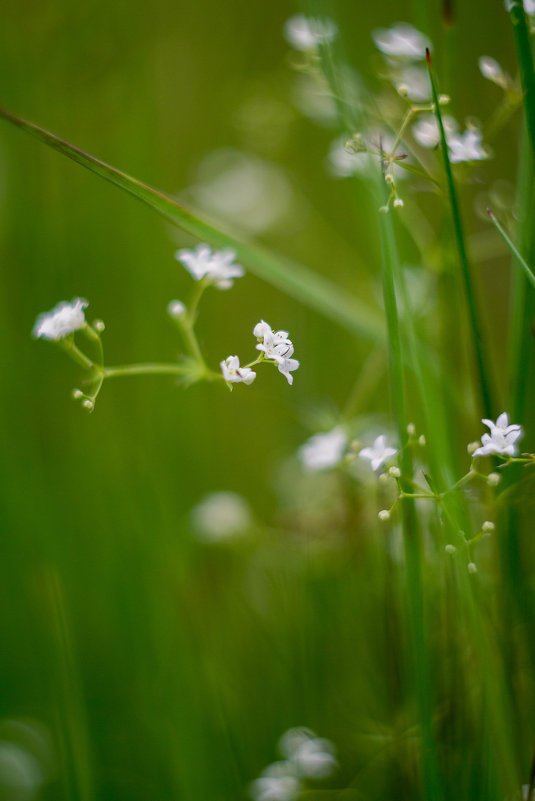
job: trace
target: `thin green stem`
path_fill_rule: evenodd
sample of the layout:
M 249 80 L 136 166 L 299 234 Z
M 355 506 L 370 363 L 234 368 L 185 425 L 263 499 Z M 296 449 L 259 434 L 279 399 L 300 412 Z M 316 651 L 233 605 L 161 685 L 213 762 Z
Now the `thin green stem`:
M 153 374 L 162 375 L 186 375 L 191 374 L 191 370 L 187 365 L 160 363 L 142 363 L 140 364 L 124 365 L 113 367 L 105 367 L 102 372 L 105 379 L 110 378 L 128 376 Z
M 75 345 L 73 337 L 71 337 L 59 340 L 57 343 L 71 358 L 86 370 L 91 370 L 95 368 L 95 364 Z
M 523 257 L 493 213 L 490 209 L 486 210 L 493 224 L 511 251 L 511 252 L 519 264 L 523 269 L 532 286 L 535 287 L 535 275 Z
M 440 133 L 441 144 L 456 241 L 463 280 L 475 353 L 482 407 L 487 418 L 492 415 L 492 395 L 486 373 L 482 342 L 481 328 L 476 307 L 475 295 L 471 278 L 459 206 L 448 150 L 444 126 L 440 109 L 439 100 L 429 50 L 426 50 L 428 70 L 434 104 L 434 109 Z

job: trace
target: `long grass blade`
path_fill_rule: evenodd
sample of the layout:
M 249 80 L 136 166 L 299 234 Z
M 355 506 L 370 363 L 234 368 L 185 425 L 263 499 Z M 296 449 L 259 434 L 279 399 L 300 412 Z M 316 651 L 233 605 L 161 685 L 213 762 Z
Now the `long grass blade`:
M 382 340 L 384 336 L 381 318 L 356 298 L 341 290 L 331 282 L 298 263 L 275 255 L 265 248 L 241 241 L 198 217 L 166 195 L 94 157 L 36 125 L 0 108 L 0 116 L 34 136 L 42 142 L 142 201 L 178 228 L 216 247 L 232 248 L 254 274 L 356 334 L 374 343 Z
M 530 39 L 522 0 L 512 0 L 510 10 L 510 17 L 513 28 L 514 39 L 519 69 L 527 129 L 533 154 L 535 155 L 535 76 Z

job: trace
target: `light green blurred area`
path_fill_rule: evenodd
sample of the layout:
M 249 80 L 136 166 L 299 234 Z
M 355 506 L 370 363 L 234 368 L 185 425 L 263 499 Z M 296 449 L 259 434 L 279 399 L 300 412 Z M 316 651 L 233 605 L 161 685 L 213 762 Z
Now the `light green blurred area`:
M 203 302 L 197 330 L 213 366 L 230 353 L 253 354 L 252 328 L 261 318 L 290 331 L 301 366 L 291 389 L 276 371 L 265 369 L 251 388 L 200 385 L 184 390 L 162 376 L 108 381 L 91 416 L 68 397 L 81 375 L 57 348 L 29 336 L 37 314 L 79 295 L 91 301 L 87 316 L 105 320 L 105 355 L 108 364 L 175 360 L 181 345 L 164 309 L 171 298 L 186 299 L 193 282 L 172 254 L 195 243 L 131 198 L 3 123 L 0 129 L 0 196 L 2 413 L 2 505 L 0 718 L 34 718 L 48 726 L 57 756 L 43 798 L 68 800 L 237 799 L 275 754 L 277 737 L 291 725 L 308 725 L 339 744 L 342 769 L 336 785 L 349 787 L 357 775 L 369 798 L 384 798 L 408 766 L 387 760 L 405 721 L 391 721 L 388 709 L 403 679 L 387 670 L 389 635 L 396 644 L 396 621 L 381 630 L 397 590 L 372 539 L 364 531 L 364 516 L 351 484 L 334 484 L 345 517 L 330 530 L 326 522 L 308 538 L 296 510 L 281 510 L 282 467 L 319 422 L 333 425 L 372 347 L 249 274 L 228 292 L 211 291 Z M 0 104 L 140 179 L 174 196 L 191 187 L 202 159 L 218 148 L 235 148 L 282 167 L 293 194 L 288 217 L 262 237 L 274 249 L 300 261 L 379 309 L 379 255 L 374 208 L 364 186 L 330 178 L 324 161 L 335 132 L 313 124 L 292 105 L 293 72 L 281 31 L 284 21 L 298 9 L 286 3 L 54 2 L 17 4 L 7 0 L 0 32 Z M 477 1 L 459 8 L 460 28 L 442 32 L 438 3 L 427 8 L 440 69 L 446 76 L 457 114 L 488 118 L 497 101 L 497 90 L 478 75 L 477 57 L 486 52 L 513 72 L 512 42 L 501 5 Z M 194 538 L 188 512 L 207 493 L 221 490 L 240 492 L 251 504 L 257 525 L 254 535 L 238 545 L 211 547 Z M 402 19 L 416 21 L 410 3 L 356 4 L 345 1 L 329 9 L 341 27 L 344 54 L 367 81 L 377 64 L 369 32 Z M 476 264 L 477 279 L 485 291 L 486 324 L 500 363 L 507 259 Z M 493 143 L 499 159 L 480 168 L 485 183 L 513 177 L 518 119 Z M 387 425 L 389 404 L 386 375 L 379 373 L 362 412 Z M 466 219 L 472 236 L 488 228 L 472 212 L 478 184 L 465 188 Z M 416 258 L 412 243 L 399 227 L 408 262 Z M 454 59 L 442 47 L 454 39 Z

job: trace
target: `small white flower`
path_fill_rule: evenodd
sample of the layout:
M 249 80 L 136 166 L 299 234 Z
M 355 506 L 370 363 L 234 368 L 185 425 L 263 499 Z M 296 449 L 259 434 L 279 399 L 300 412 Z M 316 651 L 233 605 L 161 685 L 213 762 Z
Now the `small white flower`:
M 338 30 L 336 24 L 331 20 L 327 18 L 322 19 L 318 18 L 308 17 L 303 14 L 297 14 L 288 19 L 284 26 L 284 36 L 288 43 L 297 50 L 306 52 L 315 49 L 318 45 L 332 41 L 336 35 Z
M 482 525 L 482 531 L 487 534 L 494 532 L 495 528 L 495 524 L 491 521 L 484 521 Z
M 488 154 L 482 144 L 482 132 L 476 128 L 467 128 L 463 134 L 453 134 L 447 138 L 450 159 L 451 163 L 457 163 L 470 161 L 488 159 Z
M 241 495 L 228 491 L 213 492 L 206 496 L 192 509 L 191 516 L 194 526 L 200 537 L 204 540 L 212 542 L 225 541 L 244 533 L 251 526 L 252 518 L 248 503 Z
M 184 316 L 187 310 L 185 304 L 178 300 L 171 300 L 167 306 L 167 311 L 170 317 L 174 319 L 178 319 Z
M 434 115 L 430 114 L 428 115 L 421 115 L 418 120 L 412 127 L 412 132 L 415 139 L 422 147 L 429 148 L 434 148 L 440 143 L 440 134 L 438 124 Z M 447 140 L 449 134 L 455 134 L 458 130 L 458 123 L 453 117 L 446 115 L 442 117 Z
M 245 272 L 242 266 L 234 263 L 235 252 L 231 250 L 212 251 L 208 245 L 200 243 L 195 250 L 181 249 L 176 251 L 175 258 L 183 264 L 195 280 L 200 280 L 207 275 L 218 289 L 229 289 L 233 284 L 233 280 L 243 276 Z
M 293 382 L 293 377 L 289 374 L 299 368 L 299 361 L 292 358 L 294 352 L 294 348 L 287 331 L 273 331 L 267 322 L 262 321 L 255 326 L 253 332 L 254 336 L 263 340 L 255 347 L 264 353 L 267 358 L 276 362 L 279 370 L 287 379 L 290 386 Z
M 335 757 L 335 750 L 333 745 L 329 740 L 317 737 L 314 732 L 306 728 L 295 728 L 287 731 L 281 738 L 279 745 L 280 751 L 295 767 L 298 774 L 303 778 L 320 779 L 331 775 L 336 768 L 338 763 Z
M 420 66 L 411 65 L 397 71 L 393 79 L 393 82 L 398 92 L 409 98 L 412 102 L 419 103 L 424 103 L 431 100 L 432 95 L 429 77 L 426 70 Z
M 51 311 L 39 315 L 36 321 L 32 332 L 34 337 L 39 338 L 44 338 L 50 340 L 58 340 L 66 337 L 85 326 L 86 322 L 85 320 L 84 309 L 89 305 L 87 300 L 80 298 L 76 298 L 70 302 L 61 302 L 54 307 Z
M 381 522 L 385 522 L 389 520 L 391 515 L 389 510 L 384 509 L 384 510 L 379 511 L 378 516 L 378 517 Z
M 516 455 L 518 449 L 517 442 L 523 435 L 523 430 L 521 426 L 516 424 L 509 425 L 508 415 L 505 411 L 497 419 L 496 424 L 492 420 L 484 419 L 481 421 L 490 429 L 490 434 L 484 433 L 481 439 L 482 446 L 473 452 L 473 456 L 485 456 L 494 453 L 504 455 L 512 456 Z
M 376 438 L 372 447 L 363 448 L 359 453 L 359 457 L 369 460 L 374 471 L 377 470 L 380 466 L 397 453 L 397 449 L 386 446 L 386 435 L 381 435 Z
M 336 465 L 340 462 L 347 444 L 347 435 L 342 427 L 337 427 L 329 432 L 316 434 L 312 437 L 299 448 L 298 454 L 303 465 L 310 471 L 319 471 L 327 469 Z
M 295 772 L 293 764 L 289 762 L 277 762 L 268 766 L 263 772 L 259 778 L 252 782 L 249 788 L 250 795 L 254 801 L 294 801 L 300 793 L 301 787 L 301 783 Z
M 372 35 L 376 47 L 384 54 L 388 56 L 399 57 L 415 61 L 425 58 L 425 53 L 426 47 L 430 47 L 430 42 L 427 37 L 408 23 L 399 23 L 387 29 L 382 28 L 373 31 Z
M 499 63 L 494 58 L 487 56 L 481 56 L 478 61 L 479 68 L 482 76 L 504 89 L 507 89 L 510 83 L 510 79 L 503 70 Z
M 238 383 L 242 382 L 249 385 L 256 379 L 256 372 L 247 367 L 240 367 L 239 356 L 229 356 L 226 360 L 221 362 L 220 365 L 225 382 Z

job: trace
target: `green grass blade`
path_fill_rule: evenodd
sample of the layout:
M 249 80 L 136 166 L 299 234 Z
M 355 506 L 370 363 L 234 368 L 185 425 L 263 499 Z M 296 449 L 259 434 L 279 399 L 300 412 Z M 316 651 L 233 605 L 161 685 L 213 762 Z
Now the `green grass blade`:
M 427 50 L 427 63 L 432 92 L 435 113 L 439 129 L 443 156 L 456 241 L 468 308 L 469 318 L 474 346 L 482 408 L 487 417 L 492 417 L 492 396 L 485 368 L 485 361 L 483 352 L 481 328 L 476 307 L 475 295 L 471 278 L 459 206 L 448 151 L 444 127 L 441 114 L 437 90 L 429 51 Z
M 51 133 L 0 108 L 0 116 L 34 136 L 44 143 L 147 204 L 167 220 L 182 230 L 215 247 L 229 247 L 236 251 L 237 256 L 254 274 L 356 334 L 372 342 L 381 341 L 384 337 L 381 317 L 366 306 L 331 282 L 302 265 L 275 255 L 265 248 L 241 241 L 196 216 L 168 196 L 88 154 Z
M 529 137 L 533 154 L 535 155 L 535 77 L 531 47 L 526 19 L 522 2 L 518 0 L 512 0 L 510 11 L 510 17 L 513 28 L 514 39 L 522 88 L 526 122 Z
M 530 283 L 535 287 L 535 275 L 521 254 L 508 235 L 491 210 L 487 208 L 487 212 L 492 222 L 515 258 L 524 271 Z

